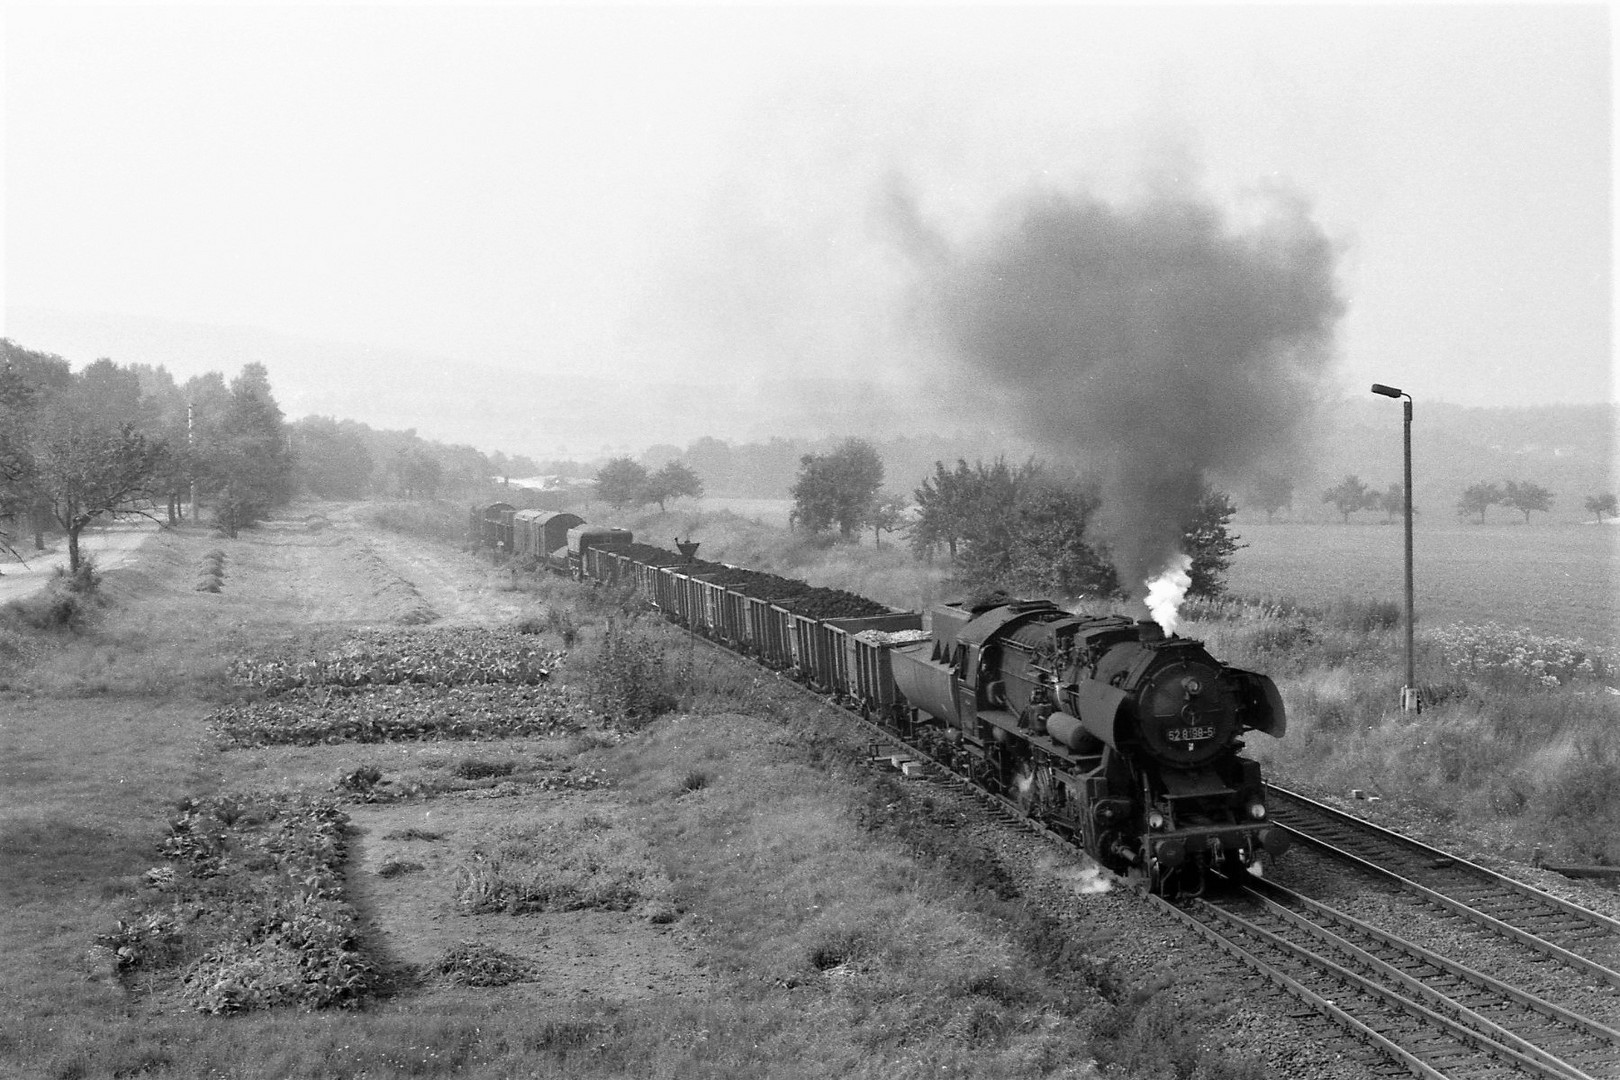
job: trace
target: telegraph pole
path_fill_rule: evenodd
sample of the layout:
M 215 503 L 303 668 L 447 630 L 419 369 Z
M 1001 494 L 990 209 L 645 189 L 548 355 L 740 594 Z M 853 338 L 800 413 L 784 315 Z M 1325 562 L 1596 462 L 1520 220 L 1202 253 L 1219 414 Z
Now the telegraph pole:
M 189 466 L 190 476 L 190 512 L 192 524 L 196 525 L 198 514 L 198 491 L 196 477 L 194 420 L 194 402 L 188 402 L 187 425 Z

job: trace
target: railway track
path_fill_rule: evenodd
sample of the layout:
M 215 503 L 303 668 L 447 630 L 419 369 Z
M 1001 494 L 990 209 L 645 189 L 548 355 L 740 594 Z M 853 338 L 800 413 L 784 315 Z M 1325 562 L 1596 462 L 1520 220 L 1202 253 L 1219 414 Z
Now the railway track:
M 1398 887 L 1402 891 L 1562 963 L 1589 979 L 1620 989 L 1620 922 L 1456 856 L 1275 785 L 1268 785 L 1271 821 L 1289 829 L 1296 839 Z
M 1150 894 L 1139 882 L 1114 878 L 1156 908 L 1331 1022 L 1347 1045 L 1347 1055 L 1365 1060 L 1369 1075 L 1411 1075 L 1430 1080 L 1490 1080 L 1547 1076 L 1564 1080 L 1620 1080 L 1620 1032 L 1565 1005 L 1528 992 L 1269 881 L 1231 882 L 1216 896 L 1176 904 Z M 1612 987 L 1620 984 L 1612 959 L 1620 954 L 1620 923 L 1458 858 L 1274 786 L 1270 797 L 1273 821 L 1289 828 L 1299 840 L 1408 889 L 1424 900 L 1489 928 Z M 871 733 L 873 759 L 898 756 L 926 764 L 927 775 L 971 794 L 994 818 L 1068 845 L 1071 841 L 1025 816 L 1016 803 L 978 787 L 892 732 L 838 706 L 823 695 L 778 673 L 780 679 Z M 716 642 L 704 641 L 710 647 L 736 655 Z
M 1231 882 L 1229 888 L 1178 909 L 1183 919 L 1228 952 L 1261 969 L 1291 993 L 1318 1008 L 1364 1040 L 1380 1048 L 1412 1074 L 1425 1077 L 1539 1076 L 1587 1080 L 1620 1077 L 1620 1031 L 1379 929 L 1271 882 Z
M 1227 882 L 1223 891 L 1182 905 L 1166 901 L 1125 880 L 1143 899 L 1335 1024 L 1347 1039 L 1359 1042 L 1381 1057 L 1369 1074 L 1412 1075 L 1431 1080 L 1493 1080 L 1498 1077 L 1547 1077 L 1568 1080 L 1620 1080 L 1620 1031 L 1559 1002 L 1524 990 L 1270 881 Z M 865 725 L 914 760 L 929 761 L 931 774 L 969 792 L 1001 822 L 1027 827 L 1053 840 L 1069 841 L 1025 817 L 1013 801 L 984 791 L 879 727 Z M 1602 927 L 1609 919 L 1549 896 L 1563 916 L 1556 924 L 1571 930 L 1577 923 Z M 1543 894 L 1479 867 L 1488 881 L 1500 880 L 1531 894 L 1520 904 L 1532 913 Z M 1448 860 L 1473 866 L 1436 848 L 1430 861 Z M 1607 968 L 1582 966 L 1581 971 L 1614 975 Z M 1497 914 L 1515 915 L 1512 907 L 1495 903 Z M 1352 818 L 1340 827 L 1352 829 L 1361 822 Z

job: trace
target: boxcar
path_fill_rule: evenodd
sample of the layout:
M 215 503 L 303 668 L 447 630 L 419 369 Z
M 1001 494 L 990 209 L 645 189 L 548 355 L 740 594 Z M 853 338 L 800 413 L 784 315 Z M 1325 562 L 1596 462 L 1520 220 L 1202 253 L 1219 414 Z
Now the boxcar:
M 510 503 L 498 502 L 485 507 L 482 515 L 483 529 L 481 540 L 483 544 L 505 553 L 513 553 L 513 519 L 516 509 Z

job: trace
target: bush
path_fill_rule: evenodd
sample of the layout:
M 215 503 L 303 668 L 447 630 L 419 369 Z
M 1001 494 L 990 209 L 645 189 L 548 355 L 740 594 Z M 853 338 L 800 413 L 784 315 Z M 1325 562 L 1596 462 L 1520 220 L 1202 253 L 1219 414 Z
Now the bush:
M 510 776 L 514 772 L 515 763 L 511 761 L 498 762 L 472 758 L 459 761 L 452 770 L 455 776 L 464 779 L 479 779 Z
M 663 651 L 659 643 L 632 622 L 625 622 L 609 617 L 597 653 L 589 663 L 584 682 L 585 701 L 591 710 L 621 727 L 636 728 L 675 708 L 677 704 Z
M 93 586 L 87 588 L 60 570 L 44 589 L 30 596 L 11 602 L 6 608 L 16 622 L 32 630 L 81 633 L 87 626 L 98 601 L 93 594 Z
M 1451 624 L 1434 634 L 1431 639 L 1445 664 L 1455 672 L 1542 687 L 1553 687 L 1578 682 L 1604 682 L 1620 674 L 1620 662 L 1612 652 L 1574 639 L 1535 634 L 1489 622 L 1482 626 Z
M 514 982 L 535 980 L 539 974 L 537 967 L 528 961 L 480 942 L 462 941 L 451 947 L 431 968 L 444 982 L 458 986 L 494 987 L 508 985 Z

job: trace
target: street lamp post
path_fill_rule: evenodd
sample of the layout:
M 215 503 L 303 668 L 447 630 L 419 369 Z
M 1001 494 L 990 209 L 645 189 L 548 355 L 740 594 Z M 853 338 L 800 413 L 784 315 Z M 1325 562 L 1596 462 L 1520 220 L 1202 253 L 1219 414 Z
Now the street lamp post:
M 1411 432 L 1413 413 L 1413 398 L 1401 389 L 1374 383 L 1371 388 L 1373 393 L 1392 398 L 1403 398 L 1404 502 L 1405 637 L 1406 675 L 1401 694 L 1402 711 L 1421 712 L 1421 705 L 1415 678 L 1414 623 L 1412 468 Z

